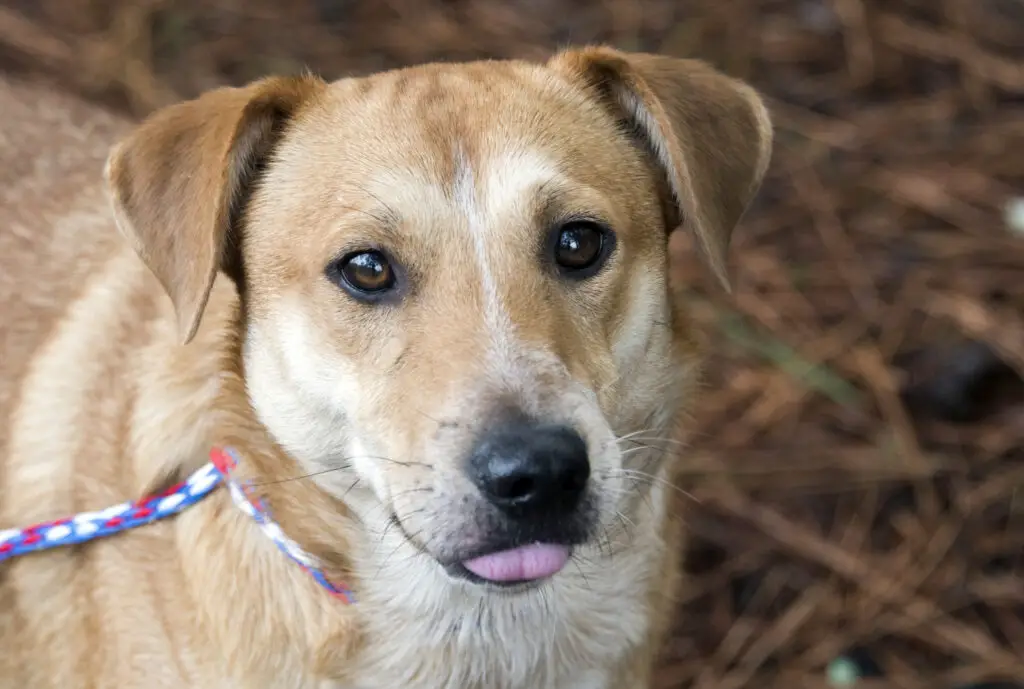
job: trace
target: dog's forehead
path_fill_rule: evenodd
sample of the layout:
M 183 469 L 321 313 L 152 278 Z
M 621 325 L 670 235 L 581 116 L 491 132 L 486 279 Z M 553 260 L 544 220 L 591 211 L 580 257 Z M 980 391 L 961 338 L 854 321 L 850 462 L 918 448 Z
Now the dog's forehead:
M 332 151 L 337 163 L 346 165 L 338 174 L 366 184 L 377 178 L 394 190 L 394 183 L 413 180 L 459 193 L 470 187 L 491 186 L 490 191 L 510 193 L 541 183 L 581 161 L 586 150 L 596 150 L 595 132 L 604 124 L 600 112 L 566 81 L 540 65 L 514 62 L 487 62 L 444 65 L 429 65 L 334 82 L 312 113 L 297 126 L 298 141 L 321 154 Z
M 536 221 L 551 214 L 597 214 L 613 224 L 631 214 L 639 197 L 621 179 L 642 180 L 642 159 L 611 115 L 577 86 L 544 66 L 513 62 L 484 62 L 419 67 L 335 82 L 292 125 L 277 152 L 265 188 L 275 202 L 263 205 L 270 225 L 307 228 L 319 261 L 355 236 L 388 243 L 403 242 L 464 243 L 468 233 L 475 238 L 500 235 L 511 241 L 533 242 Z M 268 232 L 267 239 L 284 238 L 284 233 Z
M 325 105 L 340 112 L 358 110 L 377 115 L 379 124 L 393 126 L 400 123 L 417 123 L 438 133 L 452 131 L 469 137 L 497 130 L 511 132 L 521 127 L 534 128 L 537 117 L 551 117 L 570 100 L 581 100 L 580 95 L 564 78 L 542 65 L 512 61 L 489 61 L 484 62 L 424 65 L 380 73 L 361 78 L 340 80 L 329 86 Z

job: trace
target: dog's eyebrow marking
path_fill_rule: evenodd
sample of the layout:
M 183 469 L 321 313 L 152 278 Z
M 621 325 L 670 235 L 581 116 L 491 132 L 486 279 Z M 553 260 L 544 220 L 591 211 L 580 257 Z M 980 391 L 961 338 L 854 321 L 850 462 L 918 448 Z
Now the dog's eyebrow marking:
M 390 228 L 396 226 L 400 221 L 401 215 L 378 194 L 373 191 L 363 184 L 353 183 L 350 188 L 343 189 L 337 196 L 340 208 L 346 211 L 362 215 L 371 219 L 383 227 Z M 359 204 L 358 196 L 365 196 L 372 200 L 372 204 Z

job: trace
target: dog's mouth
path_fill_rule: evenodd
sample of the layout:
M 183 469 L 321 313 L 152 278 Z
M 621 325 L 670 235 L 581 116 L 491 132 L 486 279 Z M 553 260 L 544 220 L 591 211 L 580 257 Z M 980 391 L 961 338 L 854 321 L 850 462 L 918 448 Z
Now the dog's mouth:
M 567 565 L 571 558 L 572 550 L 571 546 L 552 543 L 534 543 L 513 548 L 491 552 L 448 565 L 446 569 L 451 575 L 477 583 L 504 586 L 515 586 L 540 582 L 556 575 Z
M 453 557 L 439 560 L 451 576 L 475 583 L 504 587 L 520 587 L 539 584 L 559 574 L 571 561 L 576 548 L 588 542 L 594 529 L 589 520 L 568 518 L 556 525 L 550 523 L 546 528 L 524 529 L 523 525 L 491 524 L 490 537 L 471 550 L 462 550 Z
M 595 528 L 596 513 L 589 511 L 553 522 L 529 525 L 486 516 L 486 512 L 477 514 L 478 519 L 474 519 L 476 535 L 470 539 L 453 533 L 452 539 L 462 544 L 451 549 L 443 548 L 434 550 L 411 535 L 398 515 L 392 515 L 392 521 L 415 548 L 438 563 L 449 576 L 476 584 L 515 589 L 538 585 L 560 573 L 571 562 L 575 548 L 589 542 Z M 480 536 L 481 530 L 488 536 Z

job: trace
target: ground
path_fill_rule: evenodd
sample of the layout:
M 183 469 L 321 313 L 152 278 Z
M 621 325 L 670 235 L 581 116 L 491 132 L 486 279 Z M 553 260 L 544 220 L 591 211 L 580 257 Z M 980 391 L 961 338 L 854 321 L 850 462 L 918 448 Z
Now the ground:
M 844 653 L 884 687 L 951 689 L 990 679 L 1024 679 L 1024 202 L 1024 5 L 1018 0 L 346 0 L 4 0 L 0 5 L 0 66 L 43 73 L 74 90 L 137 114 L 219 84 L 308 68 L 329 77 L 436 59 L 543 55 L 556 46 L 592 41 L 708 59 L 731 74 L 748 79 L 768 97 L 777 127 L 777 151 L 764 189 L 736 235 L 734 295 L 716 289 L 683 241 L 677 248 L 679 269 L 700 305 L 698 316 L 718 343 L 689 461 L 690 525 L 699 538 L 686 559 L 694 580 L 680 606 L 677 637 L 663 659 L 659 687 L 786 689 L 826 685 L 826 666 Z

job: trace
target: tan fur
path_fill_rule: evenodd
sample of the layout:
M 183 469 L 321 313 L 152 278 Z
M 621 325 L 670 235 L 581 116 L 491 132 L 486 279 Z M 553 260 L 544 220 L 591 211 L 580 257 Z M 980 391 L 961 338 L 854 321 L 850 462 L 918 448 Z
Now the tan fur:
M 696 334 L 668 285 L 667 238 L 677 224 L 696 233 L 716 274 L 724 279 L 728 238 L 764 174 L 772 142 L 768 117 L 755 92 L 697 62 L 591 48 L 559 54 L 546 65 L 512 62 L 430 65 L 327 84 L 313 77 L 266 79 L 241 89 L 222 89 L 157 113 L 137 128 L 43 86 L 0 80 L 0 219 L 0 528 L 26 525 L 140 496 L 196 469 L 213 443 L 236 446 L 285 531 L 357 591 L 353 607 L 332 599 L 267 540 L 221 491 L 177 518 L 92 544 L 19 558 L 0 567 L 0 687 L 118 687 L 409 689 L 635 689 L 649 686 L 652 663 L 671 618 L 683 535 L 673 477 L 680 461 L 674 422 L 694 399 L 699 360 Z M 569 567 L 534 589 L 501 591 L 449 577 L 433 559 L 482 528 L 471 520 L 476 493 L 457 467 L 474 437 L 509 403 L 581 430 L 589 445 L 602 536 L 578 550 Z M 569 289 L 540 269 L 536 246 L 551 222 L 574 213 L 600 216 L 618 233 L 616 253 L 601 274 Z M 399 259 L 412 287 L 397 306 L 357 305 L 324 275 L 325 266 L 345 250 L 381 244 Z

